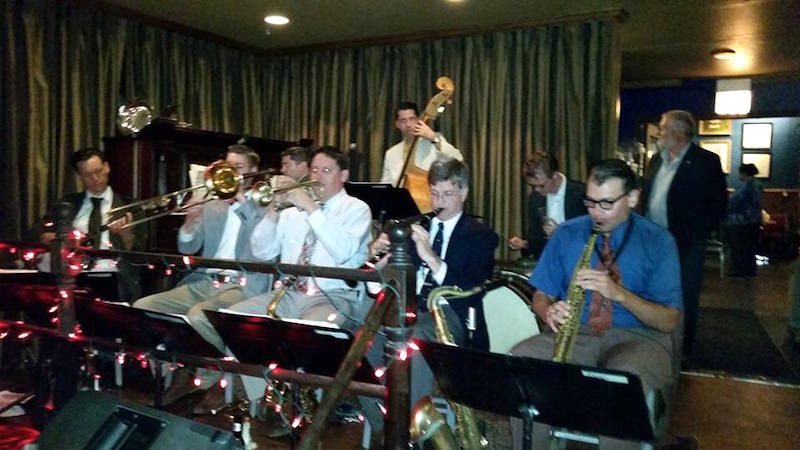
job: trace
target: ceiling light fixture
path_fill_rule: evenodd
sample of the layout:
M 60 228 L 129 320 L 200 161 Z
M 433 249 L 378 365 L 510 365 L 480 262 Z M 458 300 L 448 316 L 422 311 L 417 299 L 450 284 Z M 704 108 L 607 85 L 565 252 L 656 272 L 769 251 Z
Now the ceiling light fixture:
M 280 15 L 269 15 L 264 18 L 264 20 L 267 24 L 276 25 L 284 25 L 289 23 L 289 19 L 287 17 Z
M 716 59 L 723 60 L 727 60 L 735 58 L 736 53 L 733 49 L 727 48 L 719 48 L 712 50 L 711 55 Z

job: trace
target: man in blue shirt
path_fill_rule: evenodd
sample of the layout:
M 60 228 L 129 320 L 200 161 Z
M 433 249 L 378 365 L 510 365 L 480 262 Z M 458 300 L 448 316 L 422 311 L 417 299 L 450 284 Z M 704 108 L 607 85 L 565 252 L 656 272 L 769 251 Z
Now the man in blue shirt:
M 586 291 L 585 304 L 570 363 L 631 372 L 640 376 L 646 396 L 653 394 L 667 400 L 676 380 L 675 352 L 673 334 L 679 326 L 682 308 L 679 260 L 675 241 L 667 230 L 633 212 L 640 198 L 634 174 L 626 164 L 619 160 L 605 160 L 593 168 L 586 186 L 584 202 L 589 214 L 565 222 L 557 228 L 545 247 L 529 281 L 537 290 L 533 298 L 533 310 L 546 325 L 544 333 L 519 343 L 512 351 L 513 355 L 552 360 L 555 334 L 572 311 L 565 300 L 574 270 L 593 229 L 597 229 L 599 233 L 589 268 L 578 271 L 574 281 Z M 537 423 L 533 430 L 534 448 L 548 448 L 549 433 L 546 426 Z M 642 443 L 624 442 L 600 436 L 600 448 L 638 448 Z M 513 420 L 515 449 L 522 449 L 521 421 Z

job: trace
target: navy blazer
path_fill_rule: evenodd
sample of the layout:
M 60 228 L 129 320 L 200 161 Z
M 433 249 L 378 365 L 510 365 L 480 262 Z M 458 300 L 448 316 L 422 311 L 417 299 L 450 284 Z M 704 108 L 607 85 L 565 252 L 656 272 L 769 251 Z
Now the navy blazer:
M 521 251 L 523 258 L 531 255 L 538 259 L 547 241 L 547 237 L 543 230 L 543 218 L 540 211 L 542 207 L 546 207 L 547 203 L 546 196 L 533 192 L 528 196 L 527 223 L 527 234 L 528 248 Z M 585 194 L 585 184 L 566 178 L 565 199 L 564 203 L 565 221 L 588 213 L 583 203 L 583 198 Z
M 497 234 L 489 227 L 466 214 L 462 214 L 454 229 L 449 241 L 444 260 L 448 267 L 442 286 L 456 286 L 465 290 L 481 285 L 492 276 L 494 265 L 494 253 L 499 241 Z M 451 307 L 458 316 L 462 325 L 466 323 L 469 307 L 475 308 L 476 314 L 476 330 L 473 336 L 473 347 L 488 349 L 488 337 L 482 304 L 483 293 L 466 298 L 449 301 Z M 419 268 L 422 263 L 412 242 L 411 249 L 411 258 L 415 266 Z M 419 298 L 419 302 L 426 301 Z
M 675 240 L 682 258 L 693 244 L 704 243 L 710 233 L 718 228 L 726 210 L 727 202 L 727 186 L 718 155 L 704 149 L 692 143 L 686 153 L 670 185 L 667 202 L 668 227 Z M 662 163 L 661 154 L 657 153 L 651 161 L 646 172 L 643 187 L 643 212 L 647 214 L 652 183 Z

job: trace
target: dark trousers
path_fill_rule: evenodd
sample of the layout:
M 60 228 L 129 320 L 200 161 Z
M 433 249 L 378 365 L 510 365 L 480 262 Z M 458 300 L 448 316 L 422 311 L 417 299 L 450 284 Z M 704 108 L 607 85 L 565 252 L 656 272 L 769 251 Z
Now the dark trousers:
M 683 348 L 683 355 L 688 358 L 691 354 L 697 326 L 699 311 L 699 296 L 702 284 L 703 278 L 705 254 L 705 239 L 696 239 L 687 249 L 680 249 L 681 281 L 685 322 Z
M 731 249 L 731 265 L 728 274 L 730 276 L 751 277 L 756 275 L 756 265 L 755 256 L 757 245 L 759 230 L 759 224 L 743 224 L 741 225 L 731 225 L 726 228 L 726 236 Z

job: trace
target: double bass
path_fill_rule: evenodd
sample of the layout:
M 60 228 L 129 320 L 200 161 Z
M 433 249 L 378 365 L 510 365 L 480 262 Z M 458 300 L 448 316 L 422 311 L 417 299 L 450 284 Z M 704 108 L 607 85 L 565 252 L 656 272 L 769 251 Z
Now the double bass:
M 411 142 L 405 144 L 403 149 L 404 161 L 403 169 L 395 187 L 403 187 L 407 189 L 421 212 L 425 213 L 431 211 L 430 193 L 427 178 L 428 171 L 420 168 L 409 162 L 415 161 L 416 147 L 419 137 L 415 136 Z M 419 120 L 429 124 L 445 110 L 445 104 L 452 104 L 452 97 L 454 90 L 454 83 L 450 78 L 443 76 L 437 79 L 435 85 L 440 91 L 429 100 Z

